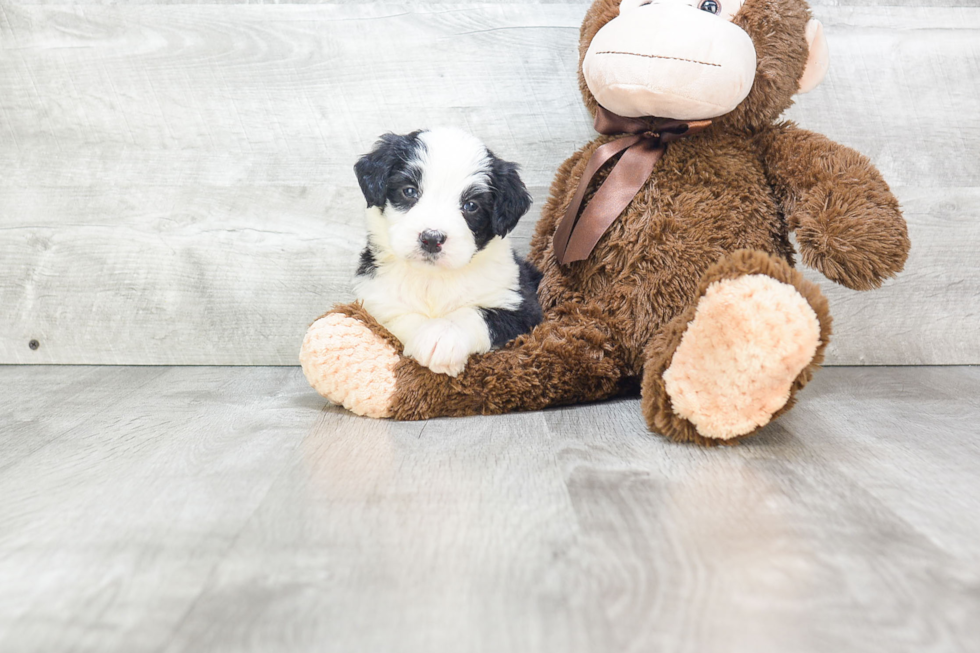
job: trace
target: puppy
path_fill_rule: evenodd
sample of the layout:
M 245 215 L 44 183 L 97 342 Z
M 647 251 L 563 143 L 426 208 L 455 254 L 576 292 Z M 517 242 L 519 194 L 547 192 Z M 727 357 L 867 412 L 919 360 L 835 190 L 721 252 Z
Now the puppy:
M 388 133 L 353 167 L 366 201 L 368 237 L 355 278 L 355 292 L 367 311 L 403 343 L 404 353 L 434 372 L 458 376 L 470 355 L 489 351 L 532 329 L 543 318 L 536 294 L 541 275 L 532 265 L 516 257 L 506 236 L 530 207 L 531 199 L 513 163 L 500 160 L 472 135 L 449 127 L 397 135 Z

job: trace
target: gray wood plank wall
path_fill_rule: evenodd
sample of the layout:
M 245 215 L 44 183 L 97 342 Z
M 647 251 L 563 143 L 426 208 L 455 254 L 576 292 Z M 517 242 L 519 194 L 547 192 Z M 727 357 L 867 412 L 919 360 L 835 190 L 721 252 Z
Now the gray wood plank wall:
M 271 4 L 135 2 L 0 3 L 0 363 L 231 364 L 294 364 L 304 327 L 333 303 L 350 298 L 350 277 L 364 236 L 360 198 L 350 166 L 380 133 L 441 124 L 459 125 L 483 137 L 498 154 L 520 162 L 537 203 L 516 234 L 523 251 L 557 165 L 593 134 L 575 82 L 577 30 L 587 2 L 384 2 Z M 832 52 L 832 66 L 825 84 L 799 100 L 788 116 L 872 157 L 904 203 L 914 248 L 905 273 L 875 293 L 855 293 L 822 281 L 832 303 L 837 336 L 827 356 L 830 364 L 980 364 L 980 2 L 976 0 L 827 0 L 811 3 L 825 25 Z

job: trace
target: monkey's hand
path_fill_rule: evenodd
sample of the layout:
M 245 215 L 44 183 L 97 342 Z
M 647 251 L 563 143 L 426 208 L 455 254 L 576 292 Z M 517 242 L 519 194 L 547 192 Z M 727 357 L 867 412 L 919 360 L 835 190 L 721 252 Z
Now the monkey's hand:
M 795 230 L 802 260 L 808 266 L 818 270 L 831 280 L 856 290 L 876 288 L 903 269 L 910 246 L 905 222 L 896 199 L 878 171 L 866 157 L 821 135 L 798 128 L 791 123 L 784 123 L 759 136 L 768 178 L 781 201 L 789 227 Z

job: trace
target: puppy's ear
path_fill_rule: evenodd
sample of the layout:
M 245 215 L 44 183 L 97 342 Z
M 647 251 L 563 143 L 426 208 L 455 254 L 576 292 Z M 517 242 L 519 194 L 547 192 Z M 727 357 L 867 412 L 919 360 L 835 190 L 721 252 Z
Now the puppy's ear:
M 493 195 L 493 209 L 491 219 L 491 225 L 494 234 L 502 237 L 514 229 L 520 219 L 530 208 L 532 199 L 518 173 L 518 168 L 516 164 L 498 159 L 491 153 L 491 166 L 490 183 Z
M 376 142 L 373 150 L 359 159 L 353 167 L 368 207 L 384 207 L 386 202 L 387 187 L 389 178 L 398 164 L 407 160 L 417 142 L 417 137 L 420 132 L 415 132 L 405 135 L 385 134 Z

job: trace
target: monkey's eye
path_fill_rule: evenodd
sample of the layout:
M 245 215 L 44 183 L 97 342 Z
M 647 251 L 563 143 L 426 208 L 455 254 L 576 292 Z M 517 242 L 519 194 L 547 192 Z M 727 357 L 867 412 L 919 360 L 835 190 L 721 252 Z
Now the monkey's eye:
M 462 208 L 463 212 L 472 213 L 477 211 L 479 207 L 476 202 L 471 200 L 463 204 Z
M 402 189 L 402 193 L 405 197 L 413 199 L 417 198 L 419 193 L 417 188 L 411 186 L 407 186 Z
M 721 10 L 721 4 L 716 0 L 702 0 L 698 7 L 700 9 L 707 12 L 714 14 L 718 14 Z

